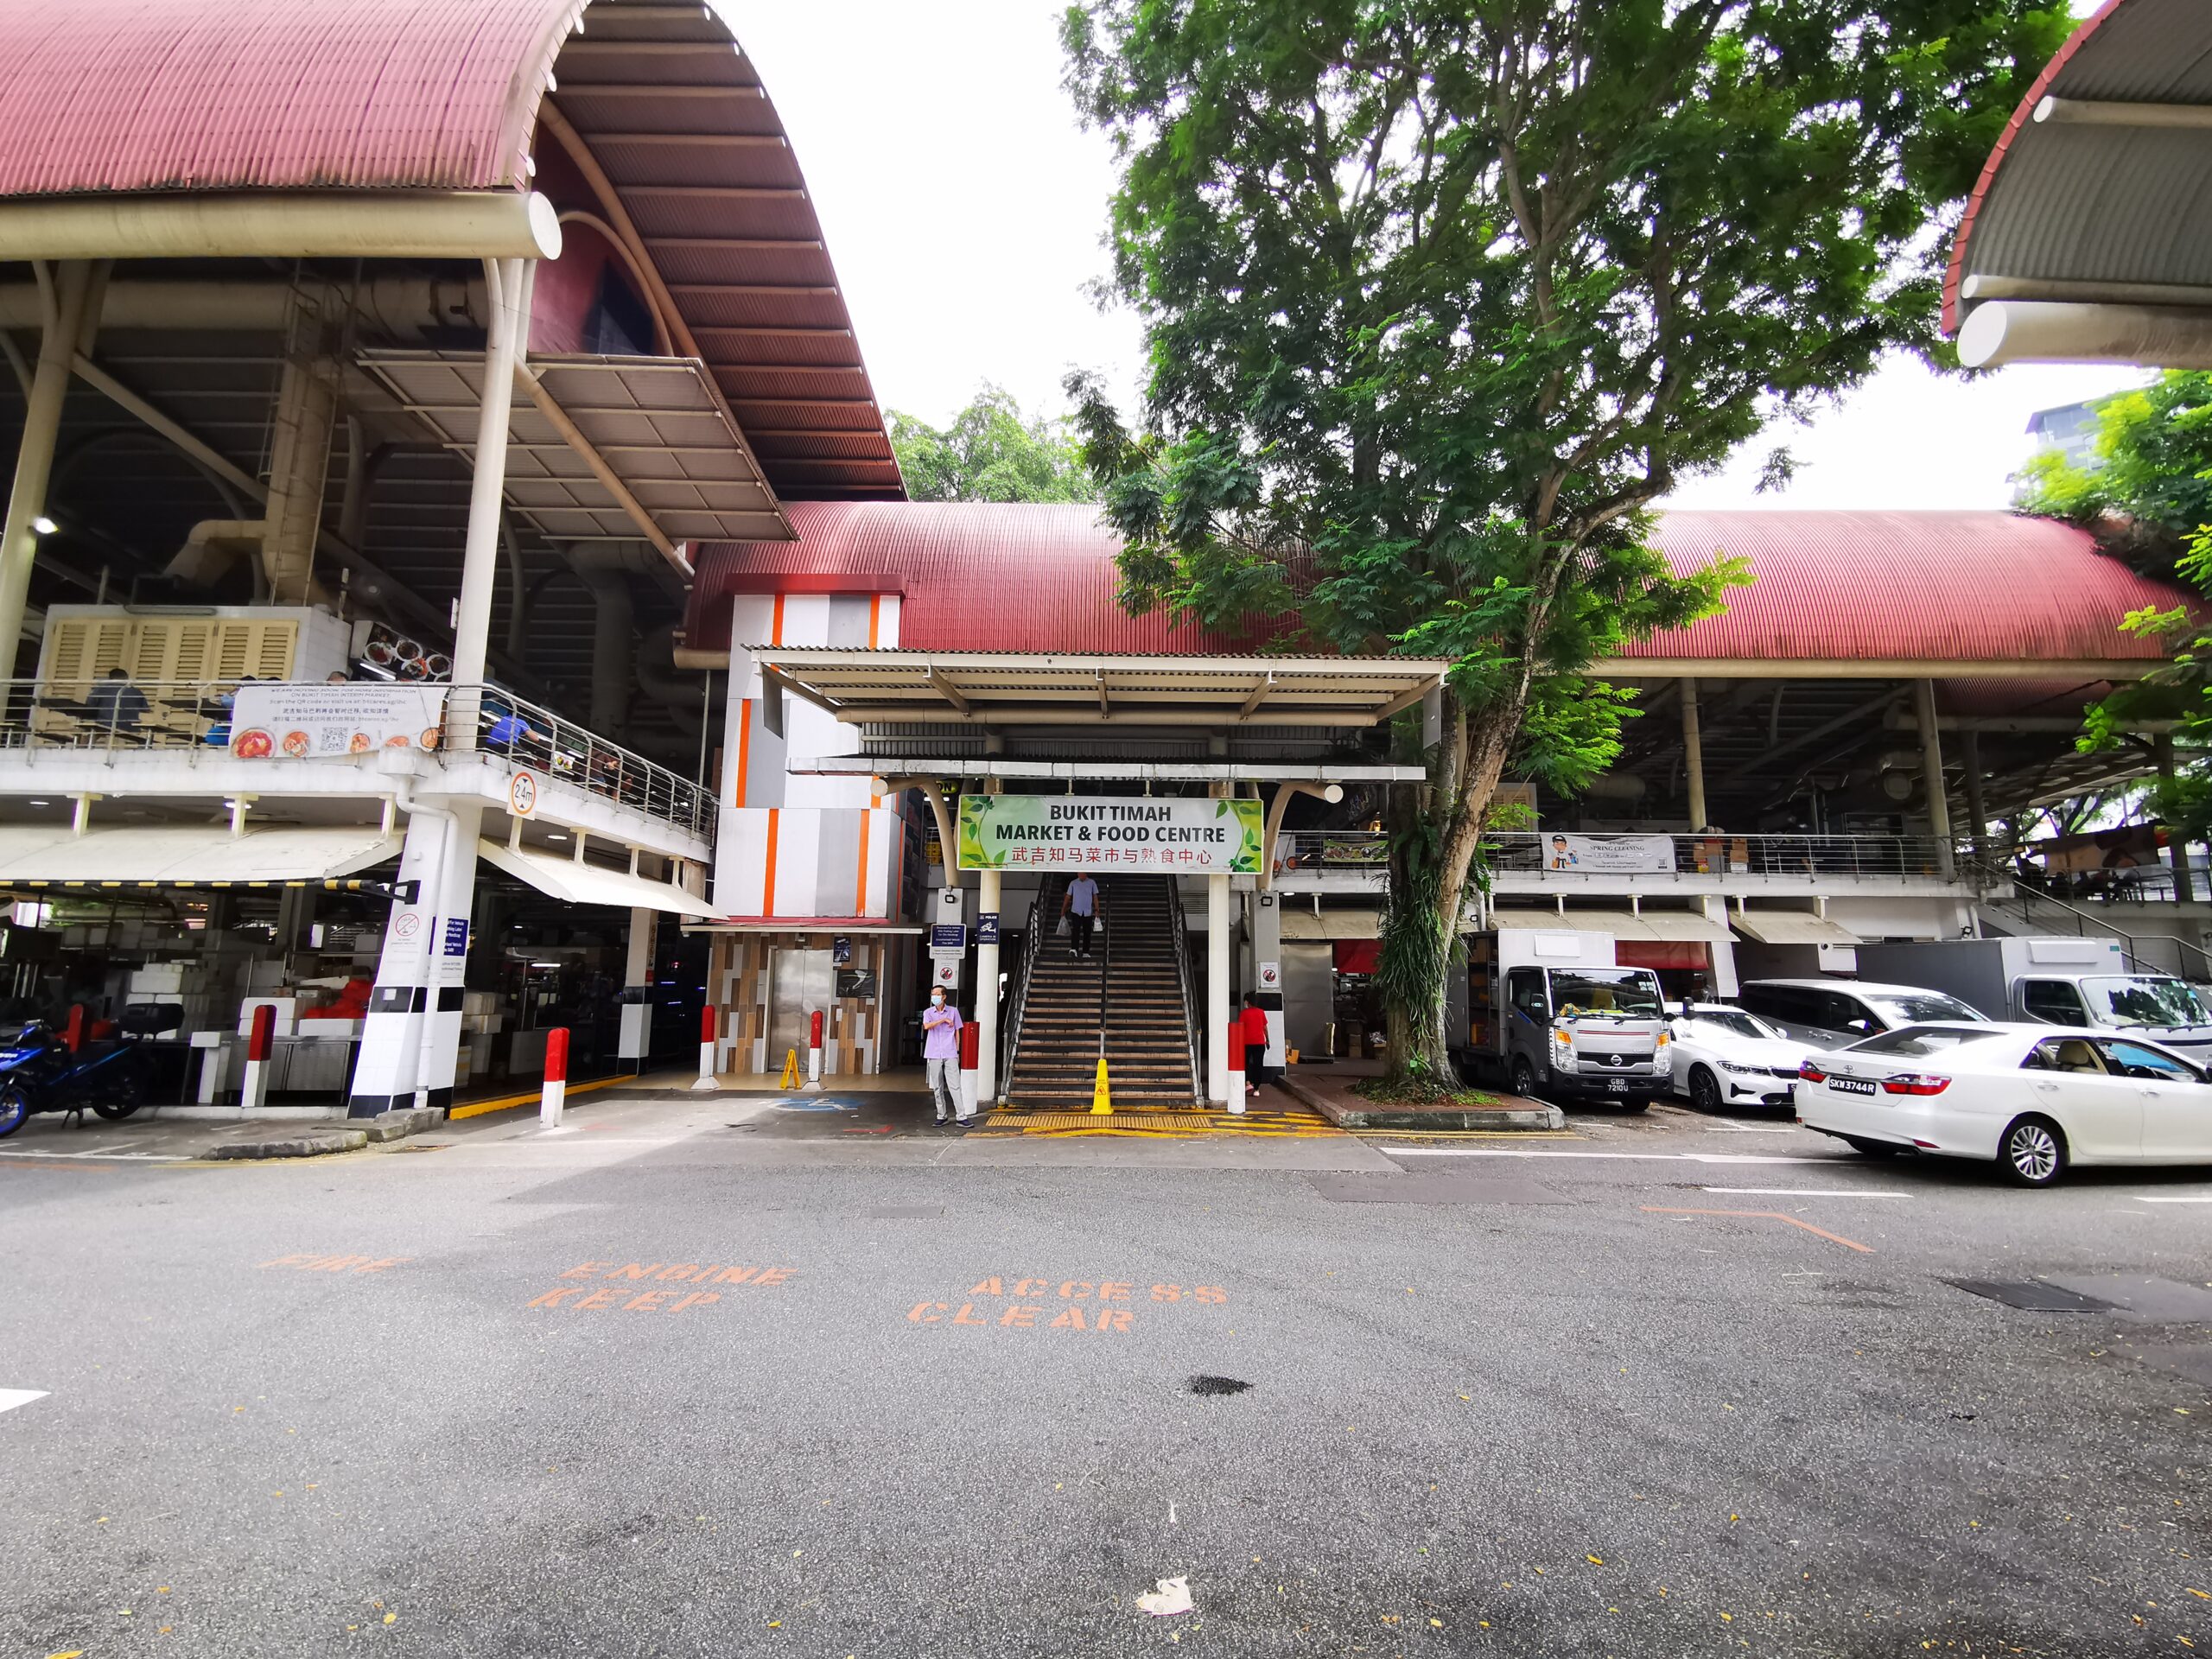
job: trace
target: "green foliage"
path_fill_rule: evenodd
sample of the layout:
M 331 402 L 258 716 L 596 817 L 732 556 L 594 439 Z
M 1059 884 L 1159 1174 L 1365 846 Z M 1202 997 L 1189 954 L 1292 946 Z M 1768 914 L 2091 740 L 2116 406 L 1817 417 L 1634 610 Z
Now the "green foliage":
M 911 499 L 925 501 L 1080 502 L 1096 499 L 1096 492 L 1061 422 L 1025 418 L 1013 396 L 1001 389 L 987 384 L 945 429 L 938 429 L 912 416 L 893 410 L 887 416 L 889 435 Z
M 2109 549 L 2160 575 L 2174 575 L 2190 536 L 2212 518 L 2212 372 L 2167 370 L 2148 386 L 2098 400 L 2094 467 L 2076 467 L 2055 450 L 2033 457 L 2019 475 L 2024 486 L 2021 505 L 2027 512 L 2069 519 L 2094 530 Z
M 2207 631 L 2204 614 L 2181 605 L 2164 610 L 2145 607 L 2127 614 L 2120 631 L 2138 637 L 2173 640 L 2177 646 L 2173 660 L 2139 681 L 2120 686 L 2089 709 L 2079 747 L 2083 752 L 2115 751 L 2139 741 L 2128 734 L 2146 721 L 2173 721 L 2171 774 L 2149 783 L 2136 809 L 2197 840 L 2212 835 L 2212 631 Z M 2212 594 L 2212 524 L 2196 527 L 2177 563 L 2177 573 L 2208 594 Z
M 1455 663 L 1431 787 L 1409 791 L 1392 830 L 1423 823 L 1429 844 L 1393 868 L 1392 914 L 1427 904 L 1447 942 L 1497 777 L 1516 759 L 1552 779 L 1586 779 L 1616 752 L 1623 696 L 1575 671 L 1621 643 L 1710 612 L 1745 572 L 1726 558 L 1677 573 L 1649 544 L 1645 510 L 1688 474 L 1717 467 L 1771 418 L 1811 409 L 1901 347 L 1936 357 L 1942 238 L 2014 101 L 2072 26 L 2065 8 L 1992 0 L 1083 0 L 1066 12 L 1067 85 L 1088 121 L 1111 135 L 1123 168 L 1111 212 L 1115 285 L 1146 322 L 1150 364 L 1141 434 L 1131 435 L 1091 378 L 1071 378 L 1084 458 L 1125 540 L 1122 602 L 1213 623 L 1269 612 L 1304 643 L 1344 651 L 1440 653 Z M 1430 1065 L 1441 1061 L 1437 940 L 1384 938 L 1384 981 Z M 1791 461 L 1777 451 L 1767 477 L 1786 483 Z

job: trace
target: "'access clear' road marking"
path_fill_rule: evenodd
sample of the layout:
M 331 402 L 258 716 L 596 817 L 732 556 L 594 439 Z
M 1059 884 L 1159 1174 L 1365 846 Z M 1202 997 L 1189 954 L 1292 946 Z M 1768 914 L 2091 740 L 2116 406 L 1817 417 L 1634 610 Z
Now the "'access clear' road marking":
M 1682 1161 L 1714 1165 L 1834 1165 L 1838 1159 L 1776 1154 L 1649 1154 L 1518 1148 L 1402 1147 L 1380 1147 L 1389 1156 L 1459 1156 L 1537 1159 L 1578 1159 L 1648 1161 Z
M 1777 1196 L 1802 1198 L 1877 1198 L 1903 1199 L 1910 1196 L 1902 1192 L 1845 1189 L 1753 1189 L 1708 1185 L 1701 1189 L 1707 1193 L 1746 1196 Z
M 38 1390 L 0 1389 L 0 1412 L 4 1412 L 47 1396 L 48 1391 Z

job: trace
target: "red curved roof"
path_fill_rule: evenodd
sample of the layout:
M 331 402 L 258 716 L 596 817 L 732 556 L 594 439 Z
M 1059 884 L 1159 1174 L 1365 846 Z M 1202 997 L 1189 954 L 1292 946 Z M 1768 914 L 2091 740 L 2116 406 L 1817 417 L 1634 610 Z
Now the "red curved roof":
M 2126 612 L 2189 601 L 2184 590 L 2136 575 L 2073 526 L 1998 512 L 1923 512 L 1749 511 L 1663 514 L 1657 541 L 1678 570 L 1694 569 L 1719 550 L 1747 558 L 1758 580 L 1731 594 L 1729 612 L 1633 647 L 1628 656 L 1722 661 L 1827 659 L 1949 662 L 2159 660 L 2165 652 L 2117 631 Z M 1132 619 L 1116 604 L 1117 540 L 1089 505 L 795 503 L 788 509 L 798 542 L 718 545 L 702 549 L 687 626 L 687 645 L 705 651 L 728 648 L 731 594 L 747 591 L 901 591 L 901 645 L 913 650 L 1203 652 L 1251 648 L 1252 639 L 1170 628 L 1158 613 Z
M 599 205 L 552 137 L 537 140 L 540 112 L 558 110 L 603 173 L 777 493 L 901 496 L 904 489 L 814 209 L 775 107 L 728 27 L 711 8 L 629 0 L 17 0 L 0 6 L 0 197 L 196 190 L 522 188 L 536 143 L 543 188 L 564 208 Z

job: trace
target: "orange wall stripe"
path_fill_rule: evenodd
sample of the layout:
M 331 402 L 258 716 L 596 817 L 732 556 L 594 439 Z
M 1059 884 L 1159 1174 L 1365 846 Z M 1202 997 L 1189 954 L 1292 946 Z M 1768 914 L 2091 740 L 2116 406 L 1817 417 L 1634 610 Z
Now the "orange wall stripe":
M 868 640 L 868 649 L 878 649 L 880 616 L 882 599 L 880 594 L 871 595 Z
M 859 829 L 856 891 L 855 915 L 865 917 L 868 913 L 868 907 L 871 814 L 864 809 L 861 814 Z
M 762 915 L 772 918 L 774 914 L 779 821 L 779 809 L 769 808 L 767 815 Z
M 774 596 L 772 621 L 772 645 L 780 646 L 784 642 L 783 637 L 785 620 L 785 596 L 780 592 Z
M 749 778 L 749 747 L 751 699 L 741 699 L 735 790 L 733 805 L 741 808 L 747 804 Z

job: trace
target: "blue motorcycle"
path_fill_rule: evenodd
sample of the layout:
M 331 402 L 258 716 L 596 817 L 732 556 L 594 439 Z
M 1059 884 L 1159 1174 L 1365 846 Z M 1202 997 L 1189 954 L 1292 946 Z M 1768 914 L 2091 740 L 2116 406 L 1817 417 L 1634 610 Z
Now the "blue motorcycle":
M 128 1041 L 104 1042 L 75 1052 L 41 1020 L 27 1023 L 12 1042 L 0 1051 L 0 1139 L 10 1135 L 35 1113 L 81 1113 L 88 1107 L 104 1120 L 118 1121 L 132 1116 L 147 1101 L 151 1079 L 149 1064 L 137 1045 Z

